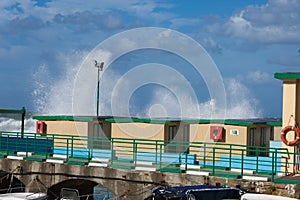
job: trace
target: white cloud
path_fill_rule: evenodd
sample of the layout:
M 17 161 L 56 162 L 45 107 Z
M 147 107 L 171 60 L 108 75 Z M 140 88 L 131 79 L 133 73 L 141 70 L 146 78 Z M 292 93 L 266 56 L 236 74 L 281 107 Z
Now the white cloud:
M 213 24 L 207 26 L 207 30 L 211 32 L 228 35 L 234 38 L 238 38 L 246 40 L 251 42 L 268 43 L 287 43 L 300 42 L 300 23 L 299 25 L 300 17 L 299 11 L 300 9 L 300 1 L 295 0 L 287 1 L 277 0 L 273 0 L 262 6 L 249 6 L 230 17 L 224 24 Z
M 216 42 L 213 38 L 209 37 L 208 38 L 204 38 L 202 43 L 205 48 L 206 49 L 212 52 L 221 53 L 222 53 L 222 48 L 219 43 Z
M 173 16 L 170 12 L 156 11 L 154 10 L 158 8 L 165 9 L 172 7 L 171 4 L 154 2 L 155 1 L 139 1 L 141 0 L 126 1 L 122 0 L 106 1 L 91 0 L 87 3 L 83 1 L 77 0 L 73 0 L 55 1 L 45 2 L 46 6 L 37 6 L 36 1 L 30 0 L 15 0 L 13 1 L 5 0 L 0 2 L 0 18 L 2 22 L 12 20 L 16 18 L 22 19 L 30 16 L 33 17 L 38 18 L 45 22 L 52 22 L 56 15 L 62 15 L 60 16 L 70 17 L 74 15 L 74 13 L 79 13 L 88 12 L 93 13 L 89 20 L 94 21 L 96 15 L 101 14 L 110 21 L 108 23 L 114 26 L 119 23 L 115 18 L 112 18 L 111 12 L 117 10 L 135 16 L 139 18 L 150 19 L 156 21 L 161 21 L 166 20 Z M 104 16 L 108 14 L 108 18 Z
M 265 72 L 264 72 L 257 70 L 258 71 L 253 71 L 248 73 L 247 78 L 249 82 L 254 83 L 264 83 L 269 82 L 273 80 L 273 78 L 269 73 Z
M 177 29 L 181 27 L 190 26 L 196 26 L 200 21 L 199 19 L 193 18 L 176 18 L 171 20 L 169 21 L 171 21 L 171 25 L 170 27 L 174 29 Z

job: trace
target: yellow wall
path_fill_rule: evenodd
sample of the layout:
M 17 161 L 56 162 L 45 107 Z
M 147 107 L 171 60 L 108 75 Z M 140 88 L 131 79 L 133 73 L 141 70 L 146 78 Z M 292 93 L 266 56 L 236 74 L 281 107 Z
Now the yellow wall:
M 142 139 L 159 140 L 163 140 L 164 138 L 164 124 L 154 124 L 146 123 L 133 122 L 129 123 L 112 123 L 111 132 L 112 130 L 112 137 L 115 138 L 131 138 Z
M 66 121 L 45 121 L 45 122 L 47 126 L 47 134 L 57 134 L 64 135 L 83 136 L 87 136 L 88 132 L 88 122 L 67 121 Z M 87 147 L 87 141 L 83 139 L 77 139 L 72 142 L 74 142 L 73 147 Z M 56 138 L 55 143 L 56 146 L 63 146 L 63 148 L 66 144 L 67 140 L 62 138 Z
M 297 94 L 297 81 L 293 79 L 291 80 L 284 80 L 283 85 L 283 100 L 282 119 L 282 123 L 283 127 L 287 126 L 288 125 L 293 125 L 294 123 L 293 118 L 290 117 L 292 116 L 296 118 L 297 118 L 296 113 Z
M 294 123 L 295 119 L 298 123 L 299 121 L 299 110 L 298 112 L 297 109 L 297 104 L 299 101 L 299 97 L 297 100 L 297 95 L 300 95 L 299 90 L 299 83 L 300 82 L 295 79 L 287 79 L 283 81 L 283 98 L 282 119 L 282 126 L 283 128 L 289 125 L 294 125 Z M 288 146 L 284 144 L 281 145 L 285 148 L 288 148 L 289 152 L 294 152 L 295 147 Z M 290 133 L 286 137 L 288 141 L 290 141 L 294 140 L 294 134 Z M 300 104 L 299 103 L 298 110 L 300 109 L 299 108 Z M 293 161 L 293 158 L 290 160 Z
M 87 136 L 88 130 L 88 122 L 84 122 L 66 121 L 45 121 L 45 122 L 47 126 L 47 134 L 64 134 L 78 136 Z
M 283 82 L 283 93 L 282 122 L 282 126 L 283 128 L 290 125 L 294 125 L 295 120 L 297 121 L 296 122 L 300 123 L 299 118 L 300 120 L 300 80 L 294 79 L 284 79 Z M 293 146 L 288 146 L 283 143 L 282 142 L 282 147 L 288 149 L 288 151 L 293 153 L 299 151 Z M 288 141 L 290 141 L 294 140 L 294 133 L 289 133 L 286 137 Z M 294 158 L 295 157 L 291 156 L 289 162 L 293 162 Z M 293 171 L 293 167 L 289 167 L 288 171 L 291 172 Z M 300 148 L 300 144 L 298 144 L 298 148 Z
M 297 82 L 296 95 L 297 98 L 296 103 L 296 119 L 299 124 L 300 122 L 300 81 L 298 78 Z
M 280 126 L 275 126 L 274 129 L 274 141 L 279 141 L 280 140 L 281 142 L 281 133 L 282 127 Z
M 226 125 L 225 125 L 224 128 L 225 128 L 226 138 L 226 143 L 233 144 L 247 145 L 247 127 L 245 126 Z M 230 134 L 230 130 L 238 130 L 239 134 L 237 135 L 232 135 Z
M 247 127 L 243 126 L 226 125 L 218 124 L 191 124 L 190 128 L 191 136 L 191 142 L 214 142 L 214 140 L 210 139 L 210 126 L 223 126 L 225 130 L 225 134 L 226 134 L 224 143 L 233 144 L 237 144 L 246 145 L 247 143 Z M 236 135 L 230 135 L 230 129 L 234 130 L 238 130 L 240 134 Z

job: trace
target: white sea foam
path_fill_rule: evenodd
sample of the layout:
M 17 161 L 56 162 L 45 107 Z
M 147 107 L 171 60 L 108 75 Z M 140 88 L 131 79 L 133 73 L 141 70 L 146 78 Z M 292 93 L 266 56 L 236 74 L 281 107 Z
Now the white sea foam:
M 41 113 L 53 115 L 70 115 L 74 114 L 72 105 L 73 101 L 74 82 L 76 81 L 76 75 L 80 67 L 93 67 L 93 63 L 90 63 L 90 66 L 80 66 L 82 62 L 79 58 L 84 58 L 87 52 L 76 53 L 74 54 L 66 55 L 62 61 L 65 68 L 62 76 L 58 79 L 51 77 L 46 65 L 42 65 L 34 76 L 39 77 L 43 77 L 43 79 L 35 78 L 36 82 L 35 84 L 36 88 L 33 93 L 33 99 L 35 103 L 35 110 Z M 191 118 L 218 118 L 225 112 L 217 107 L 217 103 L 214 99 L 210 99 L 204 102 L 197 102 L 193 101 L 186 95 L 186 105 L 193 105 L 191 107 L 176 109 L 179 106 L 176 97 L 179 94 L 171 95 L 162 89 L 158 89 L 150 99 L 148 104 L 144 106 L 144 110 L 136 110 L 132 115 L 144 117 L 180 117 L 181 113 L 181 109 L 185 109 Z M 225 118 L 254 118 L 262 116 L 262 111 L 259 107 L 259 101 L 255 99 L 246 86 L 241 82 L 235 79 L 226 79 L 224 83 L 227 97 L 226 101 L 227 107 Z M 103 84 L 104 82 L 106 87 L 101 87 L 100 94 L 100 115 L 112 115 L 111 104 L 113 97 L 121 97 L 128 94 L 122 94 L 122 91 L 117 91 L 121 94 L 112 94 L 113 90 L 116 83 L 122 76 L 110 71 L 100 78 Z M 92 75 L 88 73 L 85 75 L 86 79 L 95 79 L 95 85 L 89 87 L 88 92 L 86 85 L 77 85 L 76 90 L 85 95 L 75 97 L 86 99 L 86 103 L 80 104 L 80 110 L 75 114 L 91 115 L 95 115 L 96 90 L 95 89 L 97 72 Z M 186 93 L 174 79 L 174 88 L 178 84 L 177 92 L 182 92 L 182 97 Z M 200 112 L 196 114 L 194 109 L 188 109 L 198 106 Z M 124 113 L 114 113 L 114 115 L 123 115 Z M 134 105 L 117 105 L 120 106 L 128 106 L 134 107 Z M 165 77 L 167 80 L 168 76 L 166 73 Z M 130 80 L 125 80 L 129 82 Z
M 0 131 L 11 132 L 20 132 L 21 130 L 21 121 L 22 120 L 9 117 L 0 117 Z M 35 120 L 34 120 L 30 118 L 26 118 L 25 120 L 24 127 L 24 131 L 27 132 L 35 132 Z

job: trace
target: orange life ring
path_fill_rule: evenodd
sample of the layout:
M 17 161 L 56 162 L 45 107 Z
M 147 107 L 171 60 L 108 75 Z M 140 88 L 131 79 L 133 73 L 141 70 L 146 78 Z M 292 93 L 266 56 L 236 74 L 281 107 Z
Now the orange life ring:
M 300 133 L 297 127 L 293 126 L 287 126 L 283 129 L 282 130 L 281 135 L 281 139 L 285 145 L 286 144 L 288 146 L 293 146 L 297 144 L 300 140 Z M 286 136 L 286 134 L 290 131 L 294 131 L 295 133 L 295 140 L 291 141 L 287 141 Z

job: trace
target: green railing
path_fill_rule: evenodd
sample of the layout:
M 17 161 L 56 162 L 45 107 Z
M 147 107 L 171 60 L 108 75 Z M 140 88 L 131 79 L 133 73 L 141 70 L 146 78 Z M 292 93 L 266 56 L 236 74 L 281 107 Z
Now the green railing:
M 118 168 L 133 169 L 137 166 L 150 166 L 165 173 L 165 171 L 183 173 L 189 171 L 203 171 L 215 176 L 239 178 L 245 175 L 268 176 L 273 182 L 286 182 L 287 180 L 282 179 L 282 175 L 286 175 L 289 171 L 293 171 L 293 167 L 295 163 L 290 161 L 292 157 L 300 156 L 297 154 L 291 153 L 285 148 L 274 148 L 233 144 L 198 142 L 185 143 L 178 141 L 157 140 L 118 138 L 105 138 L 101 139 L 94 137 L 85 137 L 56 134 L 52 134 L 41 136 L 34 133 L 22 133 L 0 132 L 0 148 L 2 158 L 12 155 L 16 155 L 20 151 L 25 152 L 25 159 L 38 159 L 43 162 L 48 158 L 59 157 L 64 158 L 64 161 L 70 164 L 87 164 L 93 162 L 98 159 L 107 160 L 110 166 Z

